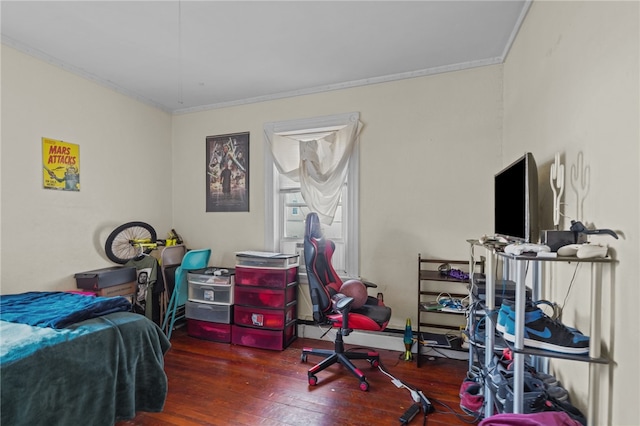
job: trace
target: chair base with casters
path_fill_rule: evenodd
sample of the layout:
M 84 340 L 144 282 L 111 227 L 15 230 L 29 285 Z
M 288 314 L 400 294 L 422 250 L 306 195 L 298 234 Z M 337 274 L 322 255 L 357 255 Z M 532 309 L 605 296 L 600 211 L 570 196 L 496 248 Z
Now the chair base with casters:
M 303 348 L 301 359 L 302 362 L 307 362 L 308 355 L 321 356 L 325 357 L 325 359 L 308 370 L 308 384 L 314 386 L 318 383 L 317 373 L 324 370 L 330 366 L 338 363 L 347 368 L 360 382 L 359 386 L 362 391 L 368 391 L 369 385 L 363 372 L 352 363 L 351 360 L 367 360 L 373 368 L 379 367 L 379 356 L 378 352 L 353 352 L 344 350 L 342 330 L 337 330 L 336 337 L 334 344 L 334 350 Z
M 301 356 L 301 361 L 306 363 L 308 355 L 322 356 L 326 358 L 308 370 L 308 384 L 314 387 L 318 381 L 316 374 L 337 363 L 347 368 L 359 381 L 359 386 L 362 391 L 368 391 L 369 385 L 363 372 L 353 364 L 352 360 L 367 360 L 373 368 L 377 368 L 380 363 L 379 353 L 375 351 L 359 352 L 345 351 L 344 346 L 343 336 L 348 336 L 352 330 L 349 325 L 350 321 L 365 329 L 367 325 L 375 324 L 379 327 L 379 320 L 385 324 L 389 321 L 390 309 L 378 309 L 383 307 L 379 306 L 377 298 L 369 297 L 366 304 L 360 308 L 352 310 L 351 306 L 355 299 L 342 295 L 336 295 L 332 300 L 332 304 L 336 312 L 325 317 L 333 327 L 339 327 L 336 331 L 336 337 L 334 343 L 334 350 L 303 348 Z

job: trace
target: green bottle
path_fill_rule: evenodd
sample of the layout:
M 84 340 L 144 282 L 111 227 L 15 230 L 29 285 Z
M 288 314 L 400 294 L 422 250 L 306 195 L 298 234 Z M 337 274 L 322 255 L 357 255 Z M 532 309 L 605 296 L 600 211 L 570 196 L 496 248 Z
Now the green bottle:
M 404 339 L 403 339 L 405 348 L 404 361 L 410 361 L 413 359 L 411 350 L 413 341 L 413 336 L 410 318 L 407 318 L 406 322 L 404 335 Z

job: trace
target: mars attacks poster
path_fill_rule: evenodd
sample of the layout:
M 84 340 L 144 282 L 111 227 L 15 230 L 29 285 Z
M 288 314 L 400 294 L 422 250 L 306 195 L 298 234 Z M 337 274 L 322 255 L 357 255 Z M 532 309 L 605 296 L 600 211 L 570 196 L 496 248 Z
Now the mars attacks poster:
M 79 151 L 79 145 L 42 137 L 42 144 L 43 166 L 43 185 L 45 189 L 53 189 L 65 191 L 80 191 L 80 174 Z

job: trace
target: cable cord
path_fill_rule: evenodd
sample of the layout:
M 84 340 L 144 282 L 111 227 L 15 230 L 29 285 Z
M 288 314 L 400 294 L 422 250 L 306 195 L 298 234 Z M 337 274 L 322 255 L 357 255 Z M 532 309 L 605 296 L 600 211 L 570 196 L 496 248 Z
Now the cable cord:
M 577 262 L 574 270 L 573 275 L 566 293 L 562 306 L 560 307 L 560 311 L 558 314 L 558 319 L 561 319 L 561 316 L 570 293 L 577 274 L 578 268 L 580 267 L 581 263 Z
M 439 400 L 429 396 L 429 400 L 431 403 L 431 408 L 434 412 L 442 414 L 452 414 L 465 423 L 474 424 L 478 422 L 482 416 L 482 413 L 476 416 L 472 416 L 468 414 L 461 414 L 452 409 L 449 405 Z M 418 388 L 408 383 L 406 383 L 396 378 L 388 372 L 386 371 L 381 361 L 378 366 L 379 370 L 385 375 L 390 378 L 395 387 L 407 389 L 410 393 L 414 402 L 419 403 L 415 395 L 421 392 Z M 437 410 L 434 405 L 436 403 L 446 408 L 448 410 L 442 411 Z M 427 413 L 425 411 L 423 419 L 423 425 L 426 424 Z
M 449 308 L 456 309 L 461 311 L 465 310 L 464 300 L 465 302 L 469 297 L 468 295 L 462 299 L 452 297 L 449 293 L 442 292 L 438 295 L 436 299 L 437 303 L 444 307 Z
M 429 351 L 435 352 L 437 354 L 441 357 L 447 359 L 451 359 L 450 357 L 436 348 L 431 346 L 426 346 L 426 347 L 428 350 Z
M 465 423 L 473 424 L 478 422 L 481 416 L 471 416 L 467 414 L 462 414 L 458 413 L 449 406 L 441 401 L 431 397 L 428 398 L 431 403 L 431 410 L 441 414 L 452 414 Z M 414 403 L 420 403 L 421 399 L 419 395 L 422 391 L 418 388 L 408 383 L 406 383 L 398 379 L 388 372 L 381 359 L 379 359 L 378 368 L 384 375 L 391 379 L 391 382 L 398 388 L 402 388 L 408 390 Z M 361 347 L 355 347 L 346 350 L 348 351 L 357 350 L 368 350 L 376 352 L 377 350 L 371 348 Z M 437 411 L 434 406 L 435 403 L 442 405 L 448 409 L 447 411 Z M 428 414 L 423 408 L 423 426 L 426 425 L 427 415 Z M 434 348 L 429 347 L 429 349 L 441 354 L 444 358 L 449 358 Z M 474 418 L 472 420 L 468 420 L 469 416 Z M 329 328 L 327 332 L 331 331 L 333 328 Z

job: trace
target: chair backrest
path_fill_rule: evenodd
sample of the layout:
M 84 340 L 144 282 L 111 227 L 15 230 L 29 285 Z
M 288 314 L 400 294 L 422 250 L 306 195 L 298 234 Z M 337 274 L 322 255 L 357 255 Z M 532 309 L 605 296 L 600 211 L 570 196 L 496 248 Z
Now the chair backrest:
M 182 263 L 182 260 L 186 253 L 186 247 L 183 245 L 176 245 L 170 246 L 164 248 L 161 254 L 161 267 L 167 267 L 179 265 Z
M 210 257 L 211 253 L 211 249 L 201 249 L 197 250 L 191 250 L 186 253 L 182 260 L 181 267 L 186 270 L 192 270 L 206 268 L 208 264 Z
M 334 269 L 331 262 L 333 253 L 335 249 L 335 244 L 330 240 L 324 238 L 321 229 L 321 225 L 317 213 L 312 212 L 307 215 L 305 226 L 304 249 L 305 264 L 309 282 L 309 287 L 313 308 L 314 321 L 322 322 L 326 314 L 330 312 L 332 308 L 332 304 L 331 297 L 337 293 L 342 285 L 342 281 Z
M 182 245 L 171 246 L 165 247 L 160 256 L 160 264 L 164 282 L 166 287 L 172 290 L 175 284 L 175 267 L 181 265 L 182 260 L 186 253 L 186 246 Z M 170 278 L 167 273 L 168 269 L 174 272 Z
M 211 253 L 211 249 L 200 249 L 198 250 L 192 250 L 187 252 L 182 259 L 181 265 L 176 269 L 175 276 L 175 290 L 177 293 L 177 302 L 176 306 L 181 306 L 185 304 L 188 298 L 188 288 L 187 275 L 188 271 L 207 268 Z

